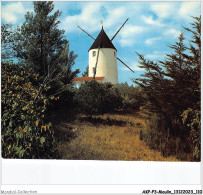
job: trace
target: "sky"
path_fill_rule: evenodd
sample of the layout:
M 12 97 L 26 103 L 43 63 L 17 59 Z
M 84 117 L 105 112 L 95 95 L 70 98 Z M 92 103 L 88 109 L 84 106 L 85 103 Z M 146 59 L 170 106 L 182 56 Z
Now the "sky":
M 61 22 L 58 27 L 65 30 L 65 35 L 70 44 L 70 49 L 74 51 L 74 53 L 78 55 L 73 69 L 80 69 L 81 73 L 77 76 L 81 76 L 88 64 L 88 50 L 94 41 L 77 27 L 78 25 L 94 37 L 95 39 L 102 28 L 101 21 L 103 21 L 104 30 L 110 38 L 110 40 L 127 18 L 130 18 L 118 34 L 113 41 L 113 43 L 117 50 L 117 56 L 136 72 L 133 73 L 118 61 L 118 77 L 119 83 L 126 82 L 130 85 L 133 83 L 132 79 L 138 78 L 144 73 L 142 69 L 139 68 L 139 60 L 136 52 L 144 55 L 147 59 L 155 61 L 158 60 L 164 60 L 166 53 L 171 53 L 172 51 L 168 46 L 177 42 L 179 36 L 182 31 L 185 35 L 187 41 L 191 39 L 191 35 L 183 29 L 183 26 L 188 28 L 193 21 L 192 16 L 200 16 L 201 10 L 200 1 L 124 1 L 54 1 L 55 9 L 54 7 L 53 14 L 56 10 L 60 10 L 62 13 L 59 19 Z M 25 20 L 24 17 L 27 11 L 33 12 L 33 1 L 2 1 L 1 12 L 1 24 L 9 23 L 14 27 L 22 25 Z

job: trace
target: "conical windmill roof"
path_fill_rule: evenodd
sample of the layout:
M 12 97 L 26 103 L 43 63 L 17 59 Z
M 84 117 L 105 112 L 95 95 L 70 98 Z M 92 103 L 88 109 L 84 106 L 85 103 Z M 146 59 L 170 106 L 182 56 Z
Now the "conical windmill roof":
M 102 29 L 94 42 L 88 51 L 92 49 L 98 49 L 99 47 L 100 44 L 100 48 L 111 48 L 116 50 L 117 51 L 113 44 L 105 32 L 102 26 Z

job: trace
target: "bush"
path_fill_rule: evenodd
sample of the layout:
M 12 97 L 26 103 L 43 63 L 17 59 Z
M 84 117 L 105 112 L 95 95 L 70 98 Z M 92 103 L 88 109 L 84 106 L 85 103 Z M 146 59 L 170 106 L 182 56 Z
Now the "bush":
M 143 93 L 143 92 L 140 87 L 134 87 L 133 85 L 129 86 L 126 81 L 125 83 L 117 84 L 114 86 L 118 89 L 120 96 L 121 94 L 122 102 L 122 106 L 124 109 L 128 109 L 128 108 L 136 110 L 138 109 L 145 104 L 146 97 L 145 96 Z
M 56 144 L 54 136 L 54 132 L 51 123 L 47 122 L 44 114 L 46 110 L 48 102 L 48 99 L 36 85 L 39 76 L 35 74 L 31 77 L 32 70 L 27 70 L 17 65 L 10 63 L 2 63 L 2 100 L 1 98 L 2 106 L 2 122 L 1 120 L 2 128 L 2 158 L 53 158 L 56 148 Z M 35 81 L 35 85 L 31 84 L 34 79 Z M 47 90 L 47 87 L 44 88 Z
M 57 101 L 55 97 L 54 99 L 49 101 L 49 106 L 48 104 L 46 114 L 50 121 L 51 120 L 53 122 L 57 121 L 61 121 L 62 118 L 66 120 L 68 115 L 72 115 L 74 113 L 74 109 L 76 105 L 74 103 L 74 98 L 76 90 L 77 89 L 73 88 L 71 84 L 64 84 L 63 86 L 63 90 L 60 90 L 60 87 L 59 89 L 60 93 L 57 94 Z M 51 94 L 54 94 L 51 90 L 47 92 L 50 94 L 48 96 L 52 96 Z
M 186 110 L 185 110 L 182 115 L 183 119 L 183 123 L 186 124 L 190 131 L 191 140 L 190 144 L 194 160 L 200 160 L 201 158 L 200 159 L 201 137 L 201 123 L 200 114 L 200 110 L 194 110 L 190 108 Z
M 190 149 L 190 145 L 188 144 L 190 140 L 187 135 L 181 135 L 183 136 L 171 134 L 171 132 L 168 126 L 162 115 L 152 114 L 149 118 L 147 125 L 146 131 L 143 133 L 142 137 L 143 139 L 147 144 L 150 148 L 155 149 L 161 151 L 162 155 L 166 157 L 173 155 L 174 156 L 181 160 L 192 160 L 191 157 L 190 153 L 191 153 Z
M 122 99 L 117 88 L 115 87 L 110 83 L 99 83 L 93 80 L 94 81 L 87 82 L 81 85 L 81 86 L 76 93 L 75 98 L 75 102 L 76 100 L 79 109 L 83 112 L 91 116 L 94 114 L 101 114 L 111 112 L 121 107 L 122 103 Z

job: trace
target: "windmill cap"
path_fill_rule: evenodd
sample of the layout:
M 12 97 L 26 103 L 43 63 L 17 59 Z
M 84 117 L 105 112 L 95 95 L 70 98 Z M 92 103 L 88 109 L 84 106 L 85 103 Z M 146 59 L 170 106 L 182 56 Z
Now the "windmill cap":
M 94 42 L 88 51 L 90 51 L 92 49 L 98 49 L 99 47 L 100 44 L 100 48 L 111 48 L 116 50 L 117 52 L 117 49 L 116 49 L 111 41 L 105 32 L 103 28 L 103 26 L 99 34 Z

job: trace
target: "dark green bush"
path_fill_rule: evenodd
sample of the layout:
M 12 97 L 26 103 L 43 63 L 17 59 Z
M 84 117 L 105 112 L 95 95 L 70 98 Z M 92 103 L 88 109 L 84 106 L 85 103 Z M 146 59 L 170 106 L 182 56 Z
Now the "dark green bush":
M 63 91 L 57 94 L 57 100 L 55 99 L 51 100 L 47 108 L 47 112 L 46 113 L 48 118 L 50 118 L 50 120 L 54 120 L 57 118 L 64 117 L 65 119 L 67 115 L 72 113 L 69 113 L 75 110 L 74 109 L 75 105 L 74 102 L 74 98 L 76 90 L 77 89 L 73 88 L 71 84 L 65 84 L 67 85 L 63 85 Z M 50 91 L 49 92 L 51 94 L 55 94 Z
M 145 94 L 144 94 L 142 90 L 139 86 L 135 87 L 133 85 L 129 86 L 126 81 L 125 83 L 116 84 L 115 86 L 118 90 L 120 95 L 121 95 L 122 101 L 122 107 L 125 109 L 132 109 L 136 110 L 138 109 L 145 104 L 146 100 Z
M 189 144 L 191 140 L 190 139 L 187 135 L 183 135 L 181 136 L 173 134 L 171 134 L 171 132 L 166 122 L 163 118 L 163 116 L 155 114 L 152 114 L 149 118 L 149 120 L 147 124 L 147 128 L 145 132 L 142 135 L 143 140 L 145 141 L 150 148 L 155 149 L 161 151 L 162 155 L 166 157 L 171 156 L 171 155 L 175 156 L 181 160 L 191 160 L 191 149 Z
M 117 88 L 115 87 L 110 83 L 99 83 L 93 80 L 94 81 L 87 82 L 81 85 L 81 86 L 76 93 L 75 98 L 75 100 L 77 104 L 79 109 L 83 112 L 91 116 L 91 115 L 96 114 L 101 114 L 110 112 L 114 111 L 119 108 L 122 107 L 122 99 Z
M 190 144 L 193 156 L 193 158 L 197 160 L 200 159 L 201 149 L 201 111 L 199 110 L 194 110 L 190 108 L 186 110 L 185 110 L 182 115 L 183 119 L 183 123 L 186 124 L 190 131 L 190 135 L 191 139 L 190 140 Z

